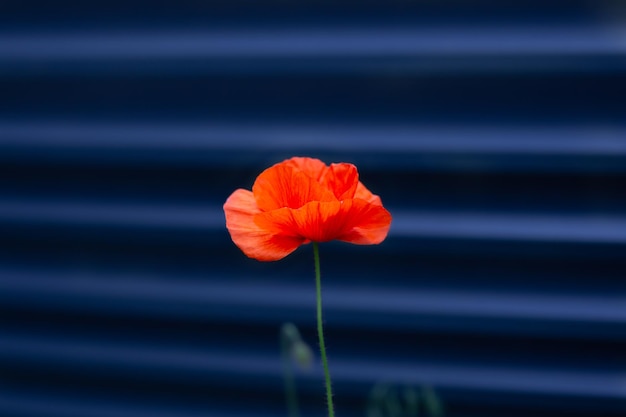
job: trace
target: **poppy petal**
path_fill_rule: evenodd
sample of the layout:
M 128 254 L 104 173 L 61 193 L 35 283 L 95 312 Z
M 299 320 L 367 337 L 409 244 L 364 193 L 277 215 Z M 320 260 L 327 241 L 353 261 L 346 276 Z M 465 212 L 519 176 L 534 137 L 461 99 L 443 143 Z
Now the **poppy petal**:
M 311 241 L 324 242 L 336 239 L 358 244 L 374 244 L 382 242 L 386 236 L 391 222 L 391 215 L 381 206 L 373 205 L 363 200 L 355 200 L 350 199 L 342 201 L 323 202 L 313 201 L 298 209 L 283 208 L 255 215 L 255 221 L 259 227 L 269 230 L 278 235 L 290 236 L 299 236 Z
M 350 199 L 354 197 L 359 182 L 358 178 L 359 178 L 357 169 L 354 165 L 347 163 L 333 163 L 326 171 L 322 179 L 322 183 L 333 192 L 336 198 L 340 200 Z
M 352 228 L 346 233 L 337 237 L 338 240 L 361 245 L 379 244 L 386 238 L 391 225 L 392 217 L 390 213 L 381 205 L 373 204 L 364 200 L 354 198 L 351 205 L 348 209 L 348 213 L 346 215 L 350 220 Z
M 304 173 L 313 179 L 319 182 L 329 168 L 324 162 L 320 160 L 315 158 L 303 157 L 294 157 L 290 159 L 285 161 L 286 164 L 291 166 Z
M 257 205 L 261 211 L 269 211 L 285 207 L 292 208 L 299 208 L 311 201 L 331 201 L 335 198 L 330 191 L 325 189 L 322 185 L 301 171 L 284 162 L 275 165 L 262 172 L 257 178 L 252 189 Z
M 271 231 L 261 227 L 254 222 L 254 217 L 261 212 L 256 203 L 253 193 L 243 189 L 238 189 L 229 197 L 223 207 L 226 219 L 226 225 L 233 241 L 248 257 L 263 261 L 275 261 L 283 258 L 295 250 L 305 241 L 301 237 L 290 235 L 276 234 Z
M 360 181 L 357 186 L 356 191 L 353 198 L 364 200 L 371 204 L 378 205 L 382 206 L 382 202 L 379 196 L 371 193 Z
M 323 203 L 318 201 L 312 201 L 298 209 L 283 208 L 257 214 L 255 218 L 256 223 L 262 228 L 270 230 L 274 233 L 282 235 L 296 235 L 311 241 L 322 242 L 332 240 L 337 236 L 343 232 L 340 222 L 342 220 L 337 218 L 342 203 L 338 201 L 328 202 Z

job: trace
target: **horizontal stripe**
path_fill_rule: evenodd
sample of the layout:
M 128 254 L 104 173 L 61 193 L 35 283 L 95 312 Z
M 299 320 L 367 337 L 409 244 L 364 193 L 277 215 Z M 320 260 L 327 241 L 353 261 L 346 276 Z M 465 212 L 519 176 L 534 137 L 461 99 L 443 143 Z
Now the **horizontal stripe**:
M 428 327 L 466 331 L 476 330 L 511 333 L 550 334 L 619 338 L 626 336 L 622 331 L 626 323 L 626 297 L 618 295 L 576 295 L 467 290 L 454 289 L 438 290 L 423 288 L 391 288 L 372 282 L 368 284 L 345 286 L 330 283 L 325 286 L 324 303 L 333 323 L 352 326 L 408 329 Z M 313 294 L 309 286 L 270 282 L 254 283 L 257 279 L 231 281 L 214 278 L 204 283 L 185 281 L 183 277 L 161 277 L 157 280 L 139 276 L 130 276 L 126 278 L 88 275 L 81 277 L 64 276 L 58 273 L 8 269 L 1 272 L 5 278 L 0 282 L 0 298 L 5 306 L 15 305 L 75 312 L 93 312 L 109 314 L 114 316 L 127 315 L 194 318 L 225 317 L 239 321 L 279 321 L 285 317 L 299 317 L 307 321 L 311 321 L 314 304 Z
M 238 377 L 252 386 L 260 381 L 280 385 L 281 368 L 277 353 L 206 351 L 179 350 L 151 345 L 127 346 L 100 342 L 14 337 L 5 334 L 0 342 L 0 358 L 13 361 L 28 362 L 41 366 L 46 363 L 64 367 L 69 371 L 75 367 L 77 372 L 113 374 L 141 376 L 155 378 L 155 374 L 165 378 L 183 374 L 199 383 L 226 378 Z M 428 382 L 443 389 L 467 388 L 479 391 L 553 395 L 605 399 L 623 399 L 626 394 L 623 376 L 618 371 L 599 373 L 526 368 L 520 369 L 489 366 L 417 362 L 395 363 L 389 360 L 363 360 L 335 355 L 333 359 L 335 384 L 355 383 L 372 386 L 381 380 L 398 381 L 408 385 L 419 385 Z M 304 380 L 316 381 L 323 375 L 317 365 L 311 372 L 303 375 Z
M 0 159 L 17 165 L 40 162 L 75 164 L 121 164 L 188 167 L 225 166 L 256 167 L 260 160 L 277 160 L 296 154 L 317 154 L 329 160 L 357 159 L 360 167 L 395 171 L 403 169 L 447 171 L 474 171 L 478 169 L 487 171 L 564 172 L 594 172 L 621 173 L 626 170 L 626 142 L 622 140 L 624 128 L 618 125 L 574 126 L 460 126 L 344 125 L 298 124 L 268 125 L 249 123 L 236 124 L 178 125 L 99 123 L 43 122 L 17 123 L 5 121 L 0 123 Z
M 447 213 L 416 210 L 396 210 L 390 208 L 394 218 L 389 237 L 422 238 L 508 240 L 526 242 L 571 242 L 626 245 L 626 218 L 617 216 L 538 214 L 496 213 L 469 212 L 459 210 Z M 210 206 L 195 207 L 114 203 L 109 202 L 93 203 L 82 201 L 56 201 L 47 199 L 13 200 L 0 200 L 0 222 L 9 227 L 42 225 L 69 229 L 86 227 L 103 228 L 115 227 L 121 234 L 126 228 L 129 233 L 142 229 L 171 230 L 183 232 L 206 233 L 225 230 L 223 212 L 220 207 Z
M 626 53 L 626 43 L 619 33 L 619 26 L 614 33 L 603 27 L 592 28 L 578 27 L 533 27 L 494 27 L 466 27 L 406 28 L 394 27 L 383 30 L 343 27 L 336 28 L 326 27 L 302 30 L 291 28 L 281 30 L 276 28 L 253 31 L 248 29 L 178 33 L 157 32 L 149 33 L 126 33 L 86 32 L 31 34 L 5 34 L 0 37 L 0 55 L 4 60 L 15 59 L 29 60 L 56 59 L 137 59 L 157 57 L 181 58 L 190 57 L 215 57 L 224 58 L 246 56 L 258 57 L 269 56 L 295 56 L 300 57 L 376 55 L 381 56 L 428 54 L 438 55 L 463 53 L 508 55 L 534 53 L 550 55 L 565 55 L 573 53 L 608 53 L 621 54 Z

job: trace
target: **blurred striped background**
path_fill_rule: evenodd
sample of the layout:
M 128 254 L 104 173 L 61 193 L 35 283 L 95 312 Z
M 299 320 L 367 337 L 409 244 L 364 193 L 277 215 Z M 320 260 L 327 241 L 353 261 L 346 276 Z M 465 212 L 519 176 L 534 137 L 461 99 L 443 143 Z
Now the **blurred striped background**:
M 368 393 L 377 382 L 403 387 L 433 386 L 449 417 L 625 416 L 626 408 L 626 5 L 619 1 L 323 1 L 307 2 L 256 0 L 158 2 L 137 0 L 100 2 L 28 1 L 0 3 L 0 414 L 4 417 L 218 417 L 285 416 L 278 334 L 281 323 L 294 321 L 312 347 L 316 348 L 313 266 L 310 244 L 277 264 L 248 260 L 228 239 L 221 206 L 233 189 L 249 188 L 260 170 L 295 154 L 356 163 L 364 183 L 381 197 L 395 218 L 388 240 L 375 248 L 326 243 L 321 248 L 327 341 L 339 416 L 364 416 Z M 311 371 L 297 376 L 304 417 L 325 415 L 322 376 L 318 362 Z

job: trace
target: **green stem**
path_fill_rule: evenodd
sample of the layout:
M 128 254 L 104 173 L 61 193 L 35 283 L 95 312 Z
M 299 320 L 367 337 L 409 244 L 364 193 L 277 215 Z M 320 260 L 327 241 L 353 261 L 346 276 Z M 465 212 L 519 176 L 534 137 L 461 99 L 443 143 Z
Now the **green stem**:
M 322 311 L 321 288 L 321 279 L 319 253 L 319 246 L 317 242 L 312 242 L 313 247 L 315 268 L 316 288 L 317 312 L 317 327 L 320 349 L 321 357 L 324 369 L 328 412 L 329 417 L 334 417 L 334 409 L 333 405 L 331 381 L 328 364 L 323 332 Z

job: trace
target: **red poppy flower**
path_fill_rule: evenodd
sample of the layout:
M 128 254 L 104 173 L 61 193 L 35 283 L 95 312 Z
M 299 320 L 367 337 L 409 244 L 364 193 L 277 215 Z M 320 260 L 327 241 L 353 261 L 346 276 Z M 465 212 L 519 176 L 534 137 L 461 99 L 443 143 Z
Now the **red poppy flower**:
M 248 257 L 263 261 L 272 261 L 282 259 L 303 244 L 311 242 L 322 242 L 337 240 L 363 245 L 380 243 L 386 238 L 391 222 L 391 215 L 382 205 L 380 198 L 369 191 L 359 180 L 356 167 L 348 163 L 339 163 L 328 166 L 318 159 L 302 157 L 295 157 L 268 168 L 257 177 L 252 190 L 238 189 L 229 197 L 224 205 L 227 228 L 233 241 Z

